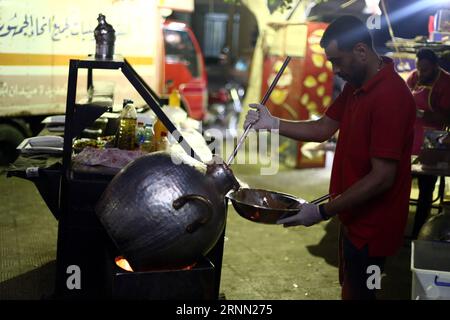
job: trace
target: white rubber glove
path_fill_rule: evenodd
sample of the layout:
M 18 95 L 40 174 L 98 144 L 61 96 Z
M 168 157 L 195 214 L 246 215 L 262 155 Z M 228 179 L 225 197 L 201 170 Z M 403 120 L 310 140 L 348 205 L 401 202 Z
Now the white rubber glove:
M 257 110 L 250 110 L 247 114 L 244 125 L 244 130 L 251 124 L 253 124 L 253 129 L 258 130 L 262 129 L 273 130 L 279 130 L 279 125 L 280 119 L 271 115 L 268 109 L 264 105 L 258 104 L 249 104 L 250 107 Z
M 276 224 L 282 224 L 286 227 L 296 226 L 298 225 L 311 226 L 317 223 L 322 221 L 323 219 L 320 213 L 318 205 L 309 203 L 302 204 L 302 206 L 300 211 L 294 215 L 284 218 L 279 219 Z

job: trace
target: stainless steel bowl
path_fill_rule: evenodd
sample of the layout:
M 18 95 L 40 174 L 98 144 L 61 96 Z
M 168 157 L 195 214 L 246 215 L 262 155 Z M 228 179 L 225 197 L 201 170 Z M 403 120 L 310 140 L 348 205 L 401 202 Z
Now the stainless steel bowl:
M 251 189 L 243 188 L 236 191 L 230 192 L 226 197 L 231 200 L 233 206 L 239 215 L 250 221 L 267 224 L 276 224 L 276 221 L 282 217 L 286 217 L 297 213 L 301 208 L 302 204 L 306 203 L 306 200 L 287 194 L 271 191 L 259 189 Z M 319 203 L 329 198 L 329 194 L 310 202 L 313 203 Z

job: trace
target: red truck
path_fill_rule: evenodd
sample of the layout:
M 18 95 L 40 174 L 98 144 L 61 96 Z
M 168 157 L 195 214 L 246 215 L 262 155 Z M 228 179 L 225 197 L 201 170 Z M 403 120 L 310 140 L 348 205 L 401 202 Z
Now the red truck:
M 169 93 L 174 88 L 178 88 L 182 97 L 184 105 L 189 115 L 193 118 L 199 120 L 203 119 L 206 111 L 208 94 L 207 89 L 207 77 L 204 63 L 204 59 L 199 45 L 193 32 L 185 23 L 170 21 L 165 21 L 163 26 L 165 50 L 164 77 L 167 84 L 169 81 L 168 89 Z

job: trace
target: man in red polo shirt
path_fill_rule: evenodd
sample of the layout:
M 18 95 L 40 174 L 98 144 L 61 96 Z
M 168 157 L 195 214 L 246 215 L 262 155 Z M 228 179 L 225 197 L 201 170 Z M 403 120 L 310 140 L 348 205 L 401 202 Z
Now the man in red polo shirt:
M 332 171 L 330 186 L 331 201 L 323 205 L 304 204 L 298 214 L 277 221 L 286 227 L 298 225 L 310 226 L 337 214 L 341 222 L 340 250 L 340 261 L 339 268 L 343 299 L 375 299 L 375 290 L 366 284 L 373 271 L 368 267 L 376 265 L 382 272 L 386 256 L 394 255 L 402 244 L 409 207 L 409 199 L 411 182 L 410 167 L 415 115 L 415 104 L 409 89 L 400 76 L 395 72 L 392 60 L 377 55 L 373 48 L 371 35 L 363 22 L 353 16 L 342 16 L 330 24 L 322 37 L 321 45 L 333 67 L 334 73 L 348 82 L 342 92 L 320 120 L 306 121 L 286 121 L 272 116 L 264 105 L 254 104 L 250 106 L 258 110 L 249 110 L 244 127 L 252 123 L 255 129 L 279 130 L 282 135 L 300 140 L 321 142 L 328 139 L 339 129 L 339 134 Z

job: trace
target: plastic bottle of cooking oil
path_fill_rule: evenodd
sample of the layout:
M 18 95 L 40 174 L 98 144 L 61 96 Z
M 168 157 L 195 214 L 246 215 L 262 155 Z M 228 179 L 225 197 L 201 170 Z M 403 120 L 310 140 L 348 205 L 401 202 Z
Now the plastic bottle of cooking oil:
M 168 117 L 174 124 L 177 127 L 179 127 L 180 123 L 186 119 L 186 111 L 182 110 L 180 106 L 181 100 L 179 92 L 177 89 L 173 89 L 169 97 L 169 106 L 164 106 L 163 110 Z M 153 145 L 158 147 L 164 135 L 167 139 L 168 134 L 168 130 L 161 121 L 160 119 L 157 119 L 153 127 L 154 134 L 153 139 Z
M 124 106 L 120 116 L 119 127 L 116 136 L 117 147 L 120 149 L 131 150 L 135 148 L 136 131 L 137 123 L 137 113 L 132 100 L 124 100 Z
M 159 118 L 155 121 L 155 122 L 153 126 L 153 133 L 154 131 L 153 138 L 153 146 L 155 146 L 156 147 L 159 143 L 163 134 L 166 136 L 168 135 L 168 130 Z
M 169 97 L 169 106 L 176 108 L 177 106 L 179 109 L 181 100 L 179 92 L 177 89 L 173 89 Z
M 141 151 L 146 152 L 150 152 L 154 151 L 153 140 L 153 129 L 151 125 L 145 125 L 144 128 L 144 141 L 141 147 Z
M 162 132 L 161 135 L 161 137 L 156 146 L 156 151 L 164 151 L 169 149 L 169 142 L 168 137 L 166 132 Z
M 164 107 L 164 110 L 168 116 L 178 129 L 181 125 L 183 121 L 185 121 L 187 117 L 187 113 L 181 108 L 181 98 L 178 90 L 174 89 L 171 93 L 169 97 L 169 103 L 168 107 Z
M 145 140 L 144 123 L 138 120 L 135 135 L 135 146 L 140 150 Z

